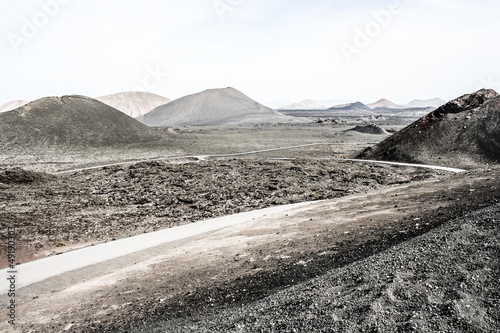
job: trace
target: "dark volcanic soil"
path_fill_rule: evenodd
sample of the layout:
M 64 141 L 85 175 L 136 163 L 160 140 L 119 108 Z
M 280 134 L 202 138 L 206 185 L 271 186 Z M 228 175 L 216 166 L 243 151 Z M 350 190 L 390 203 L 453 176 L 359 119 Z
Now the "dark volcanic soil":
M 89 170 L 67 175 L 56 176 L 23 171 L 19 169 L 0 171 L 0 229 L 16 226 L 18 241 L 18 261 L 23 262 L 32 258 L 58 253 L 79 245 L 105 241 L 210 218 L 277 205 L 333 198 L 374 189 L 386 185 L 402 184 L 414 181 L 434 178 L 443 173 L 422 169 L 360 164 L 351 162 L 298 160 L 284 161 L 252 161 L 230 160 L 226 161 L 207 161 L 198 163 L 172 164 L 161 162 L 142 163 L 129 166 L 107 167 L 101 170 Z M 0 248 L 1 265 L 6 266 L 6 248 Z
M 498 332 L 500 320 L 500 240 L 500 203 L 450 221 L 437 229 L 363 260 L 329 271 L 325 274 L 303 283 L 285 289 L 260 300 L 225 308 L 205 308 L 195 315 L 175 317 L 164 316 L 154 322 L 148 321 L 125 331 L 130 332 Z

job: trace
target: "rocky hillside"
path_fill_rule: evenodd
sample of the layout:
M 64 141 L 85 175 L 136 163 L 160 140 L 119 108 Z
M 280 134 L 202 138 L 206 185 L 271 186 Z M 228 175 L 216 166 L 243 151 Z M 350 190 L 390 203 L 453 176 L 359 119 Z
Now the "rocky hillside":
M 114 146 L 126 144 L 163 142 L 163 136 L 132 118 L 113 108 L 96 100 L 82 96 L 64 96 L 62 97 L 50 97 L 37 100 L 17 109 L 0 114 L 0 147 L 6 149 L 46 147 L 60 148 Z
M 467 168 L 482 164 L 500 161 L 500 96 L 495 91 L 483 89 L 475 93 L 462 96 L 445 104 L 377 145 L 364 151 L 359 157 L 408 162 L 444 164 Z

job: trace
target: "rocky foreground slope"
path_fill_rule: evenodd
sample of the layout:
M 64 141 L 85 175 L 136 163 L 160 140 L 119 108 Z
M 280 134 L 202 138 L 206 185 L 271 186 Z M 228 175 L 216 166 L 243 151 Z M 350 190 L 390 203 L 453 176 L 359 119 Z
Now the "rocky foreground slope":
M 494 90 L 481 90 L 473 94 L 465 95 L 442 106 L 375 146 L 364 151 L 359 157 L 366 158 L 408 162 L 453 165 L 457 167 L 469 168 L 488 163 L 500 162 L 500 96 Z
M 450 221 L 429 233 L 393 247 L 388 250 L 338 269 L 334 269 L 313 279 L 285 289 L 262 299 L 239 306 L 231 306 L 222 310 L 206 308 L 200 315 L 165 318 L 154 323 L 138 324 L 127 332 L 354 332 L 497 332 L 500 316 L 498 308 L 499 292 L 499 233 L 500 203 Z
M 241 225 L 145 254 L 114 263 L 111 270 L 109 264 L 57 278 L 43 285 L 24 288 L 19 301 L 19 327 L 25 332 L 69 331 L 78 332 L 361 332 L 494 332 L 500 322 L 498 284 L 500 243 L 498 223 L 500 219 L 498 181 L 499 167 L 390 186 L 382 186 L 372 191 L 344 196 L 335 200 L 318 202 L 311 206 L 262 217 Z M 89 216 L 85 214 L 77 225 L 89 227 Z M 117 225 L 107 219 L 105 231 Z M 404 172 L 396 167 L 390 174 Z M 76 175 L 84 180 L 89 174 Z M 108 211 L 100 211 L 100 216 L 108 215 Z M 144 164 L 143 171 L 152 172 Z

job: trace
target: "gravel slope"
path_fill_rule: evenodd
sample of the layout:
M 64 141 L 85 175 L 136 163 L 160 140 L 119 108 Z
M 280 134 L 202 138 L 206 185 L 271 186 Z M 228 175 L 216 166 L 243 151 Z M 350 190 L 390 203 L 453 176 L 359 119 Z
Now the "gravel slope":
M 133 332 L 436 332 L 496 332 L 500 321 L 500 280 L 500 241 L 500 203 L 447 222 L 428 233 L 395 246 L 384 252 L 327 273 L 304 283 L 291 287 L 258 301 L 220 311 L 208 310 L 202 315 L 134 327 Z

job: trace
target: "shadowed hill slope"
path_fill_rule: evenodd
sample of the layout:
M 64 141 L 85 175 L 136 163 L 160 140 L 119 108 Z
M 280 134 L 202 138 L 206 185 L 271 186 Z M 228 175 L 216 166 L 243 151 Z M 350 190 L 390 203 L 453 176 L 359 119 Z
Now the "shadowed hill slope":
M 180 126 L 214 126 L 230 124 L 288 123 L 298 123 L 309 122 L 306 120 L 284 115 L 257 102 L 232 87 L 223 89 L 211 89 L 192 95 L 186 96 L 159 107 L 146 114 L 140 120 L 147 125 L 155 127 Z
M 441 159 L 446 164 L 467 168 L 490 162 L 500 162 L 500 97 L 495 91 L 483 89 L 475 93 L 462 96 L 445 104 L 377 145 L 364 151 L 359 157 L 394 161 L 428 163 L 436 163 Z
M 121 112 L 107 105 L 93 99 L 82 96 L 64 96 L 62 97 L 50 97 L 37 100 L 15 110 L 0 114 L 0 147 L 7 149 L 45 147 L 69 148 L 74 147 L 95 147 L 142 143 L 159 143 L 166 140 L 160 134 Z

